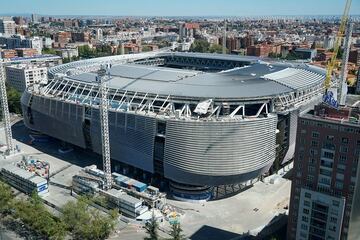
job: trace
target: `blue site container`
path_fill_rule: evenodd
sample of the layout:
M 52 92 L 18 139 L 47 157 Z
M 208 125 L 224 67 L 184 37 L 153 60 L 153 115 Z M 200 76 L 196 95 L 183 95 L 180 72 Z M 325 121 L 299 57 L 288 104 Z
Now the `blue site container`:
M 132 186 L 137 190 L 135 191 L 141 192 L 145 191 L 147 187 L 147 186 L 146 184 L 135 180 L 132 184 Z

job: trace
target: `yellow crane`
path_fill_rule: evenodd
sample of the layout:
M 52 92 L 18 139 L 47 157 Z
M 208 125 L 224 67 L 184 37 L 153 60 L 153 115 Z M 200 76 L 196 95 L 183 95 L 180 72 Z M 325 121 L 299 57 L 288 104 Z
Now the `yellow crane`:
M 329 63 L 328 63 L 326 76 L 325 81 L 325 91 L 327 92 L 328 90 L 331 86 L 331 82 L 333 70 L 334 69 L 337 57 L 340 47 L 342 38 L 343 38 L 348 21 L 349 17 L 349 13 L 352 0 L 347 0 L 346 3 L 344 11 L 341 19 L 341 23 L 338 31 L 334 47 L 334 51 Z

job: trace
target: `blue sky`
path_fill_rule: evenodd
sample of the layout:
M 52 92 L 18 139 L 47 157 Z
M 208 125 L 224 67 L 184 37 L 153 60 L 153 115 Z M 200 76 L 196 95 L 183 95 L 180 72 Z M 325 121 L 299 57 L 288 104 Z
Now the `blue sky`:
M 231 16 L 291 15 L 326 15 L 341 14 L 346 0 L 129 0 L 30 0 L 0 0 L 0 14 L 9 13 L 34 13 L 48 15 L 108 15 L 131 16 L 131 15 L 142 16 L 222 16 L 226 15 Z M 360 0 L 353 0 L 351 11 L 352 14 L 360 14 Z

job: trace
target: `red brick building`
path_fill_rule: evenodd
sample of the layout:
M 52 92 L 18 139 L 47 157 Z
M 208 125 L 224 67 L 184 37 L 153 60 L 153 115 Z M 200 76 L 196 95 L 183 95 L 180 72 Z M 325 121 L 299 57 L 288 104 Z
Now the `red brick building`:
M 294 240 L 317 239 L 321 240 L 336 239 L 360 239 L 360 192 L 360 164 L 358 164 L 360 157 L 360 108 L 343 107 L 338 110 L 325 104 L 320 104 L 314 109 L 298 119 L 297 137 L 290 202 L 287 240 Z

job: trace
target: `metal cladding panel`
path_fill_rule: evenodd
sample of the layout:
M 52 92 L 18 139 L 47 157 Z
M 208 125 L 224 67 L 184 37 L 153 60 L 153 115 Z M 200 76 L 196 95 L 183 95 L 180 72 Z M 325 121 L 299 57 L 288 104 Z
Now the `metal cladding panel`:
M 153 160 L 154 142 L 156 127 L 156 121 L 154 118 L 138 115 L 119 112 L 113 112 L 109 111 L 109 125 L 111 154 L 111 158 L 152 173 L 153 173 Z M 92 109 L 91 134 L 93 150 L 101 155 L 102 150 L 101 147 L 101 134 L 98 109 Z
M 267 170 L 275 159 L 276 130 L 277 120 L 277 116 L 272 114 L 265 118 L 258 118 L 243 120 L 234 120 L 213 122 L 176 120 L 170 120 L 167 122 L 164 159 L 164 171 L 165 177 L 178 182 L 196 185 L 217 185 L 235 183 L 249 180 L 255 178 Z
M 298 110 L 294 110 L 289 113 L 290 114 L 289 131 L 289 147 L 287 152 L 282 162 L 282 164 L 283 164 L 293 159 L 295 151 L 295 147 L 297 132 L 297 124 L 299 113 L 299 111 Z
M 29 101 L 28 97 L 22 97 L 22 106 L 25 125 L 29 128 L 50 136 L 67 142 L 85 148 L 84 136 L 82 128 L 83 120 L 83 107 L 77 105 L 44 98 L 37 96 L 32 96 L 31 112 L 28 111 Z M 30 123 L 30 117 L 32 117 L 32 121 Z

